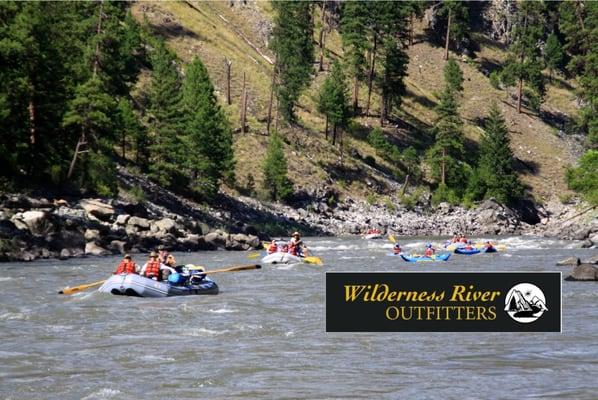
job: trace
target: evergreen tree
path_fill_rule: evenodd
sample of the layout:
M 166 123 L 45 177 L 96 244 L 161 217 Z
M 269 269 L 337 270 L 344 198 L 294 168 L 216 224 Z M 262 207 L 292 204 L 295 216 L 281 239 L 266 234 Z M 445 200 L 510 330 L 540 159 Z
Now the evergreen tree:
M 332 140 L 334 145 L 336 142 L 337 128 L 346 126 L 349 119 L 348 89 L 345 80 L 345 76 L 340 63 L 336 60 L 332 66 L 331 72 L 323 84 L 319 95 L 318 104 L 318 109 L 326 118 L 326 130 L 329 124 L 332 124 L 333 130 Z
M 121 153 L 122 157 L 126 158 L 126 151 L 127 147 L 134 148 L 134 162 L 139 165 L 142 169 L 146 169 L 149 156 L 147 149 L 149 142 L 146 130 L 140 122 L 132 107 L 131 103 L 128 99 L 120 98 L 118 105 L 118 136 L 120 137 Z
M 441 19 L 441 26 L 445 26 L 445 60 L 448 60 L 449 56 L 449 47 L 451 42 L 457 43 L 469 37 L 469 14 L 465 2 L 453 0 L 443 0 L 437 16 Z
M 551 82 L 552 80 L 553 71 L 560 69 L 562 64 L 564 55 L 562 47 L 557 35 L 556 36 L 553 32 L 547 39 L 544 50 L 544 57 L 545 63 L 549 71 L 549 75 Z
M 431 167 L 433 177 L 439 181 L 443 188 L 453 188 L 461 191 L 466 178 L 462 164 L 464 139 L 462 131 L 462 124 L 458 112 L 458 107 L 454 93 L 447 84 L 443 91 L 438 105 L 436 106 L 437 120 L 433 131 L 435 138 L 435 144 L 427 151 L 427 157 L 428 163 Z
M 595 206 L 598 205 L 598 150 L 590 150 L 584 154 L 579 161 L 579 166 L 575 168 L 568 168 L 566 175 L 567 183 L 572 190 L 582 193 L 586 201 Z
M 351 1 L 342 3 L 342 13 L 340 30 L 343 48 L 345 52 L 345 61 L 352 76 L 353 80 L 353 86 L 352 101 L 353 111 L 357 113 L 358 105 L 358 96 L 359 82 L 364 78 L 364 67 L 366 64 L 365 52 L 368 47 L 368 3 L 361 1 Z
M 184 122 L 184 141 L 186 145 L 186 157 L 185 164 L 190 173 L 192 182 L 192 188 L 196 191 L 204 193 L 208 197 L 213 197 L 217 192 L 222 178 L 231 178 L 234 173 L 234 166 L 232 142 L 232 131 L 224 114 L 217 102 L 212 84 L 207 70 L 199 58 L 195 57 L 186 69 L 185 78 L 182 89 L 182 104 L 186 118 Z
M 477 178 L 470 182 L 471 200 L 478 200 L 484 197 L 493 197 L 504 203 L 509 204 L 521 198 L 523 193 L 523 188 L 513 168 L 513 154 L 509 146 L 510 142 L 508 131 L 505 121 L 497 105 L 492 103 L 489 114 L 485 122 L 485 129 L 480 142 L 480 155 L 478 168 L 475 174 Z
M 383 71 L 378 83 L 381 90 L 381 126 L 395 107 L 399 108 L 401 104 L 401 96 L 405 94 L 406 90 L 404 79 L 407 75 L 407 67 L 409 60 L 407 55 L 400 46 L 400 45 L 394 37 L 389 35 L 384 40 L 382 56 L 383 56 L 382 65 Z
M 155 48 L 150 56 L 152 67 L 152 74 L 147 95 L 148 101 L 147 113 L 151 139 L 150 152 L 150 176 L 162 185 L 169 187 L 184 187 L 187 183 L 184 174 L 183 164 L 185 159 L 186 149 L 180 139 L 182 124 L 182 116 L 180 111 L 181 103 L 181 82 L 176 63 L 176 56 L 168 49 L 163 41 L 159 40 L 154 43 Z
M 270 136 L 265 159 L 263 165 L 263 173 L 264 179 L 263 184 L 269 195 L 272 200 L 286 200 L 293 192 L 293 185 L 287 175 L 288 171 L 286 158 L 284 154 L 283 143 L 277 133 Z
M 544 31 L 544 15 L 543 17 L 544 6 L 542 2 L 530 1 L 521 2 L 517 15 L 517 20 L 513 32 L 513 39 L 510 49 L 512 55 L 508 62 L 509 66 L 505 69 L 513 74 L 512 78 L 518 80 L 518 97 L 517 108 L 519 113 L 521 113 L 521 107 L 524 94 L 525 94 L 532 107 L 537 109 L 542 100 L 545 91 L 542 73 L 542 55 L 540 49 L 540 40 L 542 39 Z M 524 84 L 527 85 L 527 89 L 524 93 Z
M 463 74 L 457 62 L 451 57 L 446 64 L 444 68 L 444 79 L 448 87 L 454 92 L 459 93 L 463 91 L 463 85 L 462 87 L 463 79 Z
M 112 146 L 114 142 L 113 131 L 114 126 L 111 117 L 115 114 L 114 110 L 116 106 L 113 100 L 105 91 L 99 78 L 94 76 L 87 82 L 77 87 L 74 98 L 70 101 L 68 111 L 64 114 L 63 127 L 82 133 L 81 137 L 87 144 L 90 153 L 83 155 L 82 166 L 79 170 L 79 186 L 106 196 L 116 194 L 116 169 L 112 158 L 113 154 Z M 75 158 L 69 171 L 69 175 L 73 170 Z
M 282 116 L 288 122 L 295 122 L 294 108 L 301 93 L 309 84 L 313 70 L 314 57 L 313 30 L 313 24 L 311 16 L 311 3 L 302 1 L 292 0 L 292 1 L 272 3 L 275 13 L 273 30 L 270 45 L 276 57 L 277 62 L 279 83 L 276 87 L 276 94 Z

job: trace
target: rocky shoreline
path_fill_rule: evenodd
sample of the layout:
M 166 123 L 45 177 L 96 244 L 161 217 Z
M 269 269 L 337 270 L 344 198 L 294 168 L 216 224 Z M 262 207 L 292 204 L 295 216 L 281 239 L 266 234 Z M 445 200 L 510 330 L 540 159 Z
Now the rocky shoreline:
M 391 206 L 366 203 L 349 199 L 329 205 L 331 196 L 326 190 L 315 191 L 307 196 L 308 201 L 298 202 L 292 207 L 276 203 L 261 202 L 249 197 L 228 198 L 228 203 L 224 200 L 218 209 L 198 205 L 161 190 L 161 196 L 139 202 L 122 199 L 72 198 L 51 200 L 19 194 L 0 194 L 0 261 L 28 261 L 40 258 L 60 258 L 148 252 L 162 244 L 173 251 L 226 250 L 247 250 L 261 248 L 261 240 L 277 233 L 256 227 L 268 227 L 287 229 L 302 229 L 307 234 L 330 235 L 358 235 L 370 228 L 378 228 L 385 233 L 400 236 L 449 236 L 460 232 L 470 236 L 491 235 L 536 235 L 583 241 L 583 247 L 597 248 L 598 244 L 598 221 L 595 210 L 580 215 L 579 206 L 556 203 L 541 207 L 523 207 L 517 210 L 506 207 L 493 200 L 487 200 L 472 210 L 443 203 L 436 207 L 417 205 L 411 211 L 394 201 Z M 152 193 L 151 187 L 145 187 L 146 192 Z

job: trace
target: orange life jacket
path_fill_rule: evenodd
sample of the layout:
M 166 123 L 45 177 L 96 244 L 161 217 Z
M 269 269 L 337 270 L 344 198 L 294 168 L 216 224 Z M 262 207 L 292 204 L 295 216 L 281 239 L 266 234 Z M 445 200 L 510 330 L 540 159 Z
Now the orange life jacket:
M 290 246 L 289 244 L 289 248 L 288 252 L 292 255 L 297 256 L 297 246 L 294 244 L 292 242 Z
M 152 261 L 148 262 L 145 271 L 145 276 L 148 277 L 155 277 L 159 279 L 160 275 L 160 263 L 157 261 L 150 262 Z
M 278 248 L 276 244 L 270 244 L 267 250 L 267 251 L 269 254 L 277 252 Z
M 120 274 L 124 273 L 129 274 L 136 274 L 135 262 L 131 261 L 122 261 L 118 266 L 114 274 Z

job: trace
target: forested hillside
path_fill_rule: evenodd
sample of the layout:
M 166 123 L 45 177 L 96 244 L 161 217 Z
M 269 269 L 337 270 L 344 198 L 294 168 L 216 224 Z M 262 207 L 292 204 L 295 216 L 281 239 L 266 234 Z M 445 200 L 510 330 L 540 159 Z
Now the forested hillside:
M 291 202 L 318 189 L 333 193 L 336 199 L 348 197 L 408 205 L 426 201 L 428 192 L 434 204 L 445 201 L 470 205 L 490 196 L 511 204 L 525 197 L 542 203 L 555 198 L 565 202 L 571 198 L 568 185 L 596 203 L 596 150 L 588 150 L 578 169 L 571 169 L 583 152 L 596 145 L 596 59 L 598 8 L 594 2 L 337 2 L 155 2 L 117 3 L 103 1 L 79 3 L 1 3 L 0 77 L 1 185 L 15 191 L 43 187 L 62 192 L 115 196 L 119 190 L 115 165 L 121 164 L 134 173 L 145 174 L 165 188 L 205 202 L 213 202 L 218 192 Z

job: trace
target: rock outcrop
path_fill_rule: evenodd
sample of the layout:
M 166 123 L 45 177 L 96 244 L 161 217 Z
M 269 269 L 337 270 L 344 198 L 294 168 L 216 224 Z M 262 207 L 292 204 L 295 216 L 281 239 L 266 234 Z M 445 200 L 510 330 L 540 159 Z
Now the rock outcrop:
M 598 281 L 598 268 L 591 264 L 582 263 L 578 258 L 576 264 L 571 274 L 564 279 L 570 281 Z

